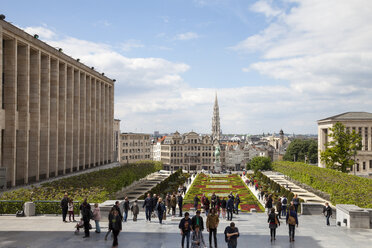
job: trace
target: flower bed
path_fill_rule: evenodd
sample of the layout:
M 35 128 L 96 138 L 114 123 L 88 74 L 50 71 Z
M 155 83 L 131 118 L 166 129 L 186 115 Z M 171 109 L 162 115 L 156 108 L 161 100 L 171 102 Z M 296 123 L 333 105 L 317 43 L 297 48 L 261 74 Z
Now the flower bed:
M 218 196 L 223 197 L 227 197 L 231 191 L 235 194 L 239 194 L 241 202 L 240 207 L 241 211 L 248 212 L 252 209 L 256 209 L 258 211 L 263 211 L 264 209 L 239 176 L 235 174 L 231 175 L 213 175 L 211 176 L 203 174 L 198 174 L 191 187 L 185 197 L 183 209 L 186 211 L 193 207 L 193 199 L 197 194 L 199 198 L 204 194 L 210 199 L 213 192 Z

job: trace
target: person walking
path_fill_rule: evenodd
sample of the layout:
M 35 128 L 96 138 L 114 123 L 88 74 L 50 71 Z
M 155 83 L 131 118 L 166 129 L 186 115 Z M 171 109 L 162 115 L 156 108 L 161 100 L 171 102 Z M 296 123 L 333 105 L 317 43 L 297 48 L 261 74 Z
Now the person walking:
M 226 211 L 227 203 L 224 196 L 221 201 L 222 216 L 223 219 L 227 218 L 226 217 Z
M 208 198 L 206 197 L 204 201 L 204 209 L 206 216 L 208 216 L 210 208 L 210 203 Z
M 202 233 L 200 230 L 200 229 L 199 225 L 194 225 L 196 226 L 192 229 L 194 230 L 191 239 L 191 248 L 202 248 L 206 247 Z
M 152 203 L 152 199 L 150 194 L 148 192 L 146 199 L 144 201 L 142 208 L 145 208 L 146 220 L 146 222 L 151 222 Z
M 300 201 L 297 194 L 295 194 L 293 199 L 292 200 L 293 204 L 295 208 L 296 213 L 298 213 L 298 207 L 300 203 Z
M 196 212 L 198 209 L 198 205 L 200 204 L 198 204 L 200 200 L 196 194 L 193 200 L 194 202 L 194 208 Z
M 181 219 L 180 224 L 179 222 L 179 227 L 182 238 L 181 241 L 182 248 L 184 248 L 184 243 L 186 237 L 186 247 L 189 248 L 190 233 L 192 229 L 192 222 L 190 218 L 189 219 L 189 214 L 187 211 L 185 214 L 185 217 Z
M 284 216 L 286 216 L 287 204 L 288 201 L 285 195 L 283 195 L 283 197 L 281 199 L 282 207 L 282 211 L 281 215 Z
M 155 194 L 154 194 L 152 198 L 152 206 L 151 213 L 154 214 L 153 216 L 154 218 L 156 213 L 157 213 L 156 209 L 155 209 L 157 205 L 159 197 Z
M 298 222 L 297 211 L 296 213 L 295 208 L 292 204 L 289 208 L 288 215 L 287 213 L 286 219 L 286 223 L 289 227 L 289 240 L 290 242 L 294 242 L 295 230 L 296 225 L 298 228 Z
M 168 216 L 170 214 L 171 204 L 171 197 L 170 193 L 168 193 L 165 200 L 166 204 L 167 212 Z
M 95 222 L 96 231 L 94 232 L 99 233 L 101 232 L 100 225 L 99 223 L 101 218 L 100 209 L 98 203 L 96 203 L 94 204 L 93 215 L 93 219 Z
M 211 208 L 215 208 L 216 207 L 217 199 L 215 192 L 213 192 L 211 198 Z
M 163 215 L 166 210 L 165 205 L 162 200 L 162 198 L 159 198 L 158 201 L 157 207 L 156 211 L 157 209 L 157 214 L 159 219 L 159 223 L 162 224 L 163 216 Z
M 118 236 L 120 232 L 122 229 L 122 219 L 119 214 L 119 212 L 115 209 L 113 212 L 113 217 L 111 223 L 112 221 L 111 227 L 112 225 L 113 239 L 113 248 L 117 248 L 118 246 Z
M 212 208 L 207 218 L 206 225 L 207 230 L 209 233 L 209 244 L 211 248 L 212 246 L 212 234 L 214 240 L 215 248 L 217 248 L 217 228 L 219 223 L 219 219 L 217 214 L 216 216 L 216 212 L 215 208 Z
M 105 236 L 104 240 L 107 241 L 108 234 L 109 235 L 112 231 L 112 221 L 114 214 L 112 213 L 116 210 L 114 206 L 113 206 L 110 211 L 108 217 L 108 223 L 109 223 L 108 227 L 108 231 Z
M 130 208 L 128 197 L 125 197 L 125 198 L 123 206 L 123 215 L 124 213 L 123 221 L 126 222 L 127 222 L 128 212 Z
M 221 200 L 219 196 L 217 196 L 216 206 L 216 210 L 217 210 L 218 217 L 220 217 L 221 209 Z
M 278 198 L 277 202 L 276 203 L 276 210 L 278 214 L 279 219 L 281 219 L 282 206 L 281 199 L 282 198 Z
M 120 206 L 120 202 L 118 201 L 116 201 L 114 206 L 115 208 L 118 212 L 118 214 L 121 219 L 122 221 L 123 219 L 123 215 L 122 217 Z
M 204 226 L 203 219 L 201 216 L 201 212 L 202 211 L 198 210 L 196 211 L 196 215 L 192 217 L 192 229 L 195 230 L 195 226 L 198 225 L 199 227 L 201 232 L 205 231 L 204 230 Z
M 178 205 L 179 209 L 179 217 L 182 217 L 182 212 L 183 202 L 183 198 L 181 193 L 180 193 L 177 200 Z
M 71 222 L 71 215 L 73 219 L 73 222 L 75 222 L 74 213 L 74 205 L 73 200 L 71 197 L 68 202 L 68 208 L 69 218 L 69 222 Z
M 232 221 L 233 215 L 234 204 L 234 200 L 230 195 L 229 198 L 227 202 L 227 219 L 228 221 Z
M 330 222 L 329 220 L 332 215 L 332 208 L 330 207 L 328 201 L 327 203 L 326 201 L 325 206 L 323 209 L 323 214 L 325 215 L 326 219 L 326 225 L 329 226 L 330 226 Z
M 272 194 L 268 195 L 267 200 L 265 206 L 265 208 L 267 209 L 267 213 L 269 216 L 272 206 L 273 206 L 272 202 L 273 203 L 272 195 L 270 195 Z
M 62 216 L 63 222 L 67 223 L 66 218 L 68 210 L 68 205 L 69 199 L 68 200 L 68 195 L 67 191 L 64 195 L 63 199 L 61 201 L 60 206 L 62 210 Z
M 240 198 L 238 194 L 236 194 L 235 200 L 235 204 L 234 209 L 236 214 L 238 215 L 238 212 L 239 208 L 238 210 L 240 202 Z
M 237 238 L 240 236 L 239 231 L 237 227 L 235 227 L 235 223 L 233 222 L 231 222 L 229 226 L 226 227 L 224 232 L 225 236 L 225 242 L 227 243 L 227 247 L 230 248 L 237 248 Z
M 204 205 L 206 197 L 204 193 L 203 194 L 201 198 L 201 208 L 203 212 L 204 210 Z
M 131 207 L 132 214 L 133 216 L 133 220 L 134 222 L 137 221 L 137 217 L 139 213 L 139 207 L 137 201 L 136 199 Z
M 270 230 L 271 241 L 276 240 L 276 229 L 278 226 L 279 225 L 280 227 L 280 222 L 278 216 L 275 212 L 275 209 L 273 208 L 272 207 L 271 212 L 268 217 L 268 221 Z
M 85 235 L 83 238 L 88 238 L 90 235 L 89 231 L 90 225 L 90 220 L 93 216 L 92 217 L 91 207 L 89 203 L 88 204 L 87 199 L 86 197 L 80 207 L 80 209 L 84 223 L 84 227 Z
M 176 215 L 176 211 L 177 199 L 175 193 L 175 191 L 171 197 L 171 202 L 172 212 L 172 216 L 175 216 Z

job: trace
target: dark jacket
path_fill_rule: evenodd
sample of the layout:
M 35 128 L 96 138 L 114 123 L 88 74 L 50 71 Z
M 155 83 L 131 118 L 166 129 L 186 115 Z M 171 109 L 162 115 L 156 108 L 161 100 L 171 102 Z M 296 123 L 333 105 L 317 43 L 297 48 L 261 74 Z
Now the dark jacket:
M 286 222 L 288 223 L 289 216 L 291 216 L 295 218 L 296 222 L 297 226 L 298 225 L 298 221 L 297 214 L 294 210 L 290 210 L 287 215 L 286 218 Z
M 227 204 L 226 200 L 223 199 L 221 202 L 221 208 L 226 208 Z
M 148 197 L 146 197 L 143 204 L 143 209 L 144 207 L 148 207 L 152 208 L 152 198 Z
M 208 199 L 206 197 L 206 200 L 204 202 L 204 210 L 209 211 L 210 205 L 210 203 Z
M 236 247 L 237 243 L 237 238 L 240 236 L 238 228 L 236 226 L 234 229 L 229 226 L 227 226 L 224 232 L 225 236 L 225 241 L 230 245 L 235 245 Z M 227 233 L 236 233 L 234 232 L 238 232 L 238 235 L 230 236 L 232 237 L 227 238 Z
M 268 217 L 268 223 L 271 225 L 268 227 L 272 228 L 277 227 L 275 222 L 277 221 L 278 225 L 280 225 L 280 222 L 277 214 L 273 213 L 270 213 Z
M 200 216 L 195 215 L 194 217 L 193 215 L 192 222 L 192 226 L 193 230 L 195 230 L 195 226 L 197 223 L 197 219 L 199 219 L 199 226 L 201 231 L 205 230 L 204 229 L 204 227 L 203 218 Z
M 166 205 L 162 202 L 157 204 L 157 208 L 156 210 L 160 216 L 161 215 L 162 215 L 166 209 L 165 206 Z
M 122 219 L 123 219 L 123 217 L 121 213 L 120 207 L 116 205 L 114 205 L 114 207 L 118 212 L 119 217 Z
M 326 217 L 331 216 L 332 216 L 332 209 L 329 205 L 328 207 L 324 207 L 323 212 L 323 214 L 324 212 Z
M 124 206 L 124 211 L 127 212 L 128 212 L 130 208 L 129 201 L 124 201 L 124 205 L 123 208 Z
M 299 198 L 293 198 L 292 200 L 294 205 L 299 205 Z
M 64 197 L 61 201 L 61 204 L 60 205 L 63 210 L 67 210 L 68 208 L 68 203 L 69 199 Z
M 240 197 L 238 195 L 235 199 L 235 204 L 240 204 Z
M 272 207 L 272 201 L 273 201 L 271 197 L 269 198 L 268 199 L 266 203 L 266 208 L 267 208 L 271 209 Z
M 183 232 L 190 232 L 192 227 L 192 222 L 190 218 L 187 220 L 184 218 L 183 217 L 179 224 L 179 228 L 182 229 Z
M 196 196 L 194 198 L 194 206 L 197 206 L 199 201 L 201 200 Z
M 227 203 L 227 210 L 228 210 L 232 211 L 234 208 L 234 202 L 233 198 L 230 198 Z
M 112 223 L 113 215 L 111 211 L 110 212 L 108 216 L 109 226 L 108 227 L 111 231 L 112 229 Z
M 118 214 L 117 216 L 113 216 L 111 220 L 111 226 L 112 230 L 122 230 L 122 220 Z
M 152 209 L 154 210 L 158 202 L 158 197 L 152 197 Z
M 83 202 L 80 207 L 81 214 L 84 221 L 84 222 L 88 221 L 89 222 L 92 217 L 91 207 L 89 203 L 84 204 Z
M 182 196 L 178 196 L 178 200 L 177 198 L 178 202 L 178 205 L 181 206 L 182 206 L 183 202 L 183 200 Z

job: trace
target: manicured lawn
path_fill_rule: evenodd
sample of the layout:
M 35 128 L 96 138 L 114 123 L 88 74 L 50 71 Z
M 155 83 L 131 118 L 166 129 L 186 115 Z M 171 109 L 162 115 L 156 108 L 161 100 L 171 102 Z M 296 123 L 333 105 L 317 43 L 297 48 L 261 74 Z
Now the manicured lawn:
M 209 201 L 211 196 L 214 193 L 221 198 L 226 196 L 226 201 L 228 196 L 231 191 L 235 194 L 239 194 L 241 202 L 240 207 L 241 211 L 248 212 L 252 209 L 256 209 L 258 211 L 263 211 L 263 208 L 242 180 L 239 175 L 234 174 L 230 175 L 212 175 L 198 174 L 186 196 L 184 200 L 184 210 L 190 210 L 190 208 L 193 208 L 193 199 L 197 194 L 199 198 L 204 194 L 208 197 Z

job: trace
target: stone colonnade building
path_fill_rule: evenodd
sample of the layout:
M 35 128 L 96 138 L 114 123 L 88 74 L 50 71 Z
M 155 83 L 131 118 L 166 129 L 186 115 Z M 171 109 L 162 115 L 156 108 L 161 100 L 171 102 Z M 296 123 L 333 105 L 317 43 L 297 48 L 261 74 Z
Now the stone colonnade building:
M 326 118 L 318 121 L 318 148 L 319 152 L 318 155 L 319 167 L 325 167 L 325 165 L 320 159 L 320 152 L 325 150 L 325 145 L 329 140 L 328 136 L 330 131 L 329 129 L 337 122 L 341 122 L 346 127 L 346 131 L 350 131 L 354 130 L 361 135 L 362 139 L 362 149 L 359 151 L 357 153 L 355 164 L 351 170 L 350 173 L 360 176 L 368 177 L 372 177 L 372 113 L 362 112 L 347 112 L 342 114 Z
M 54 48 L 39 40 L 37 35 L 32 36 L 4 20 L 0 20 L 0 79 L 2 83 L 0 90 L 0 123 L 1 137 L 0 158 L 2 171 L 6 170 L 6 179 L 8 187 L 29 183 L 84 169 L 109 163 L 113 160 L 113 149 L 114 91 L 114 81 L 97 72 L 63 53 L 61 49 Z

